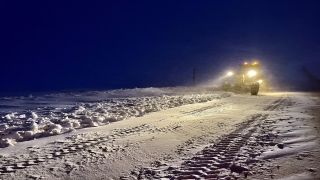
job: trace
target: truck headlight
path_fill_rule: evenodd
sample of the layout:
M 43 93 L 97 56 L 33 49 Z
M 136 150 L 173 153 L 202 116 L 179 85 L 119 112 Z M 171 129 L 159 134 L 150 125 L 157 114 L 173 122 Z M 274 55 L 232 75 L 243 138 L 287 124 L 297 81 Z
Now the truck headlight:
M 252 70 L 248 72 L 248 76 L 251 77 L 256 75 L 256 71 Z

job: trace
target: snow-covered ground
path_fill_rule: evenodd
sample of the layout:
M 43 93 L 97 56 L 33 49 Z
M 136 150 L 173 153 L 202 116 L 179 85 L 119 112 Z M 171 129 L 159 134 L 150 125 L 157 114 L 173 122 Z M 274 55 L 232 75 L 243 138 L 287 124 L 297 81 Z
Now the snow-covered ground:
M 173 88 L 147 88 L 125 89 L 105 91 L 94 91 L 79 93 L 46 94 L 41 96 L 17 97 L 4 97 L 0 99 L 0 106 L 2 111 L 0 115 L 0 132 L 1 136 L 0 143 L 0 147 L 5 147 L 14 145 L 18 142 L 70 132 L 81 128 L 102 126 L 113 122 L 118 121 L 132 117 L 140 117 L 146 114 L 188 104 L 200 103 L 228 97 L 232 93 L 218 92 L 210 92 L 193 87 L 177 87 Z
M 210 179 L 235 179 L 239 178 L 258 179 L 319 179 L 320 156 L 319 135 L 320 125 L 316 102 L 318 98 L 305 93 L 289 93 L 283 92 L 261 93 L 257 96 L 251 96 L 247 94 L 236 94 L 217 91 L 212 91 L 199 87 L 176 87 L 174 88 L 152 88 L 55 94 L 25 97 L 5 97 L 0 100 L 2 128 L 2 138 L 0 178 L 5 179 Z

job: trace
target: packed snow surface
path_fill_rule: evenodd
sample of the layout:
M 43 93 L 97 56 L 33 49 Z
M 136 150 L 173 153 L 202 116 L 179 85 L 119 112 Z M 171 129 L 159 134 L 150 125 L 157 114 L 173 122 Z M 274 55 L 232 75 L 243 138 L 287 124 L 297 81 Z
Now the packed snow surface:
M 192 87 L 176 87 L 172 88 L 146 88 L 124 89 L 105 91 L 94 91 L 74 93 L 68 93 L 48 94 L 36 96 L 30 95 L 27 97 L 4 97 L 0 98 L 0 131 L 1 135 L 0 142 L 0 147 L 5 147 L 14 145 L 18 142 L 43 137 L 57 135 L 63 133 L 74 131 L 81 128 L 100 126 L 132 117 L 140 117 L 149 113 L 189 104 L 200 103 L 211 101 L 227 97 L 232 95 L 232 93 L 216 91 L 214 92 Z
M 11 108 L 2 108 L 2 146 L 11 146 L 0 149 L 0 161 L 3 162 L 0 168 L 0 174 L 3 179 L 137 179 L 159 179 L 163 177 L 188 178 L 195 177 L 227 179 L 299 179 L 319 179 L 319 129 L 317 107 L 312 97 L 305 93 L 269 92 L 263 92 L 256 96 L 252 96 L 248 94 L 235 94 L 216 91 L 207 91 L 203 88 L 187 87 L 178 87 L 174 88 L 153 88 L 57 94 L 25 97 L 26 100 L 19 100 L 21 104 L 13 105 L 18 97 L 11 97 Z M 31 106 L 26 106 L 30 101 L 34 101 Z M 43 139 L 37 137 L 49 136 Z M 10 97 L 6 97 L 7 102 Z

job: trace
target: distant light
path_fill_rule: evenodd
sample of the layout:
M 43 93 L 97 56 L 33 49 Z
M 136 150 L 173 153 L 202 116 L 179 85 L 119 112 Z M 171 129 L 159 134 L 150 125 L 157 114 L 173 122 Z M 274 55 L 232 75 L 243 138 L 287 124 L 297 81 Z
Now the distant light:
M 258 80 L 259 83 L 262 83 L 264 81 L 262 80 Z
M 227 74 L 228 76 L 232 76 L 233 74 L 233 72 L 228 72 Z
M 248 76 L 251 77 L 256 75 L 256 71 L 251 70 L 251 71 L 248 72 Z
M 246 65 L 249 63 L 245 62 L 243 63 Z

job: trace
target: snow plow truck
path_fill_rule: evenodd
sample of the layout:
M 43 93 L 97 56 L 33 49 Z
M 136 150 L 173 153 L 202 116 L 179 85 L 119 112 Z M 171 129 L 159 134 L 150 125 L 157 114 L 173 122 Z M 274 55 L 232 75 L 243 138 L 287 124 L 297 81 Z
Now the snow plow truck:
M 268 84 L 266 80 L 264 79 L 261 68 L 257 61 L 250 64 L 246 62 L 244 63 L 239 65 L 239 67 L 238 71 L 235 75 L 234 82 L 233 84 L 226 82 L 222 85 L 222 90 L 225 91 L 231 91 L 237 93 L 245 93 L 250 92 L 252 96 L 253 95 L 257 95 L 260 89 L 268 90 Z M 228 74 L 229 76 L 233 75 L 233 73 L 229 72 Z

